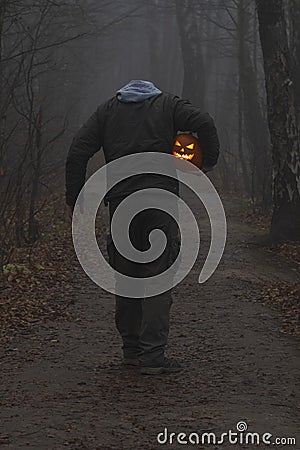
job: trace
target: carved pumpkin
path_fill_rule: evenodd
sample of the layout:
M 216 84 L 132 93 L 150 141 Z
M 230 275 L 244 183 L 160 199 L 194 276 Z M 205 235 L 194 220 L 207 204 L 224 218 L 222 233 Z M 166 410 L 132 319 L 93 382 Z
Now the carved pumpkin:
M 201 169 L 202 164 L 203 156 L 198 139 L 190 134 L 178 134 L 175 139 L 173 147 L 173 155 L 178 158 L 189 161 Z

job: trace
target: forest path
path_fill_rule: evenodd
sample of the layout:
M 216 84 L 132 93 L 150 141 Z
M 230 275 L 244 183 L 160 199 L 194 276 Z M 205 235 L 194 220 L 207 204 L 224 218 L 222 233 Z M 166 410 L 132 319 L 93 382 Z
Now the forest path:
M 228 240 L 223 260 L 213 277 L 203 285 L 196 284 L 197 267 L 174 291 L 168 353 L 185 363 L 185 371 L 171 376 L 140 376 L 137 369 L 121 367 L 120 339 L 114 328 L 114 298 L 98 288 L 78 268 L 78 294 L 73 306 L 74 320 L 69 322 L 53 322 L 37 327 L 31 336 L 16 338 L 8 344 L 2 360 L 0 448 L 16 450 L 32 449 L 43 450 L 77 449 L 84 450 L 182 448 L 181 444 L 161 445 L 157 444 L 157 435 L 167 427 L 169 433 L 215 432 L 218 437 L 229 429 L 236 431 L 237 422 L 246 421 L 249 432 L 270 433 L 275 437 L 297 437 L 297 445 L 275 445 L 276 449 L 287 448 L 299 449 L 300 395 L 299 340 L 279 332 L 277 314 L 259 301 L 260 290 L 266 281 L 296 279 L 296 274 L 282 264 L 282 259 L 252 244 L 255 229 L 240 223 L 236 201 L 225 199 L 228 222 Z M 184 446 L 186 448 L 214 449 L 231 448 L 246 449 L 271 447 L 266 444 L 257 445 L 229 445 L 226 440 L 224 444 Z

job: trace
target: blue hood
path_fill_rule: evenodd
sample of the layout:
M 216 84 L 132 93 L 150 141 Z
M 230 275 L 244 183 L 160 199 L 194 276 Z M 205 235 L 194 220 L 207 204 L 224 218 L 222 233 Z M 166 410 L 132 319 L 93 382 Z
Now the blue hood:
M 119 101 L 124 102 L 141 102 L 147 99 L 157 95 L 161 94 L 161 92 L 152 82 L 141 80 L 132 80 L 126 85 L 117 91 L 117 97 Z

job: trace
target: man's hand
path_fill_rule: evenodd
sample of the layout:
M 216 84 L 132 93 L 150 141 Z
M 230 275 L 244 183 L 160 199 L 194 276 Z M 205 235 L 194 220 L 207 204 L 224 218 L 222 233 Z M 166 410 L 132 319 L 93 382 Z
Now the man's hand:
M 67 216 L 72 222 L 73 214 L 74 207 L 72 206 L 67 205 Z

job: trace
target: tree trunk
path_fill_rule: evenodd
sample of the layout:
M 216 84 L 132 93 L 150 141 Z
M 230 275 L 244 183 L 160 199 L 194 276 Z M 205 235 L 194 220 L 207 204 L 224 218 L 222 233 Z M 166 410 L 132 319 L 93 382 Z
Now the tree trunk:
M 2 58 L 3 36 L 3 27 L 5 14 L 6 10 L 7 2 L 6 0 L 1 0 L 0 3 L 0 179 L 4 174 L 4 141 L 3 137 L 4 131 L 3 133 L 4 123 L 3 125 L 5 115 L 3 109 L 3 85 L 2 62 Z
M 290 11 L 289 9 L 290 17 L 290 27 L 291 31 L 290 36 L 290 49 L 292 56 L 292 69 L 293 81 L 295 88 L 295 98 L 296 106 L 298 114 L 298 128 L 300 121 L 300 25 L 300 4 L 299 0 L 290 0 Z
M 259 99 L 255 63 L 252 62 L 249 47 L 246 42 L 249 32 L 248 28 L 249 16 L 244 0 L 240 0 L 238 7 L 238 26 L 237 30 L 238 34 L 239 50 L 239 82 L 242 98 L 244 121 L 244 130 L 248 149 L 250 153 L 251 183 L 250 192 L 248 187 L 247 192 L 251 194 L 253 202 L 260 202 L 264 204 L 271 201 L 271 189 L 267 190 L 265 183 L 267 179 L 271 185 L 271 172 L 270 174 L 271 158 L 267 124 L 263 115 Z M 254 54 L 254 61 L 256 57 Z M 254 32 L 256 31 L 254 26 Z
M 163 37 L 162 35 L 163 31 L 162 22 L 162 14 L 158 15 L 158 8 L 157 3 L 148 2 L 146 6 L 147 7 L 146 28 L 147 26 L 148 44 L 149 70 L 150 80 L 159 86 L 161 85 L 160 74 L 161 66 L 159 63 L 161 53 L 162 41 Z M 148 19 L 151 17 L 151 20 Z
M 177 20 L 181 42 L 182 56 L 183 60 L 184 72 L 183 89 L 182 96 L 190 100 L 195 105 L 205 109 L 205 70 L 203 61 L 203 57 L 201 49 L 201 43 L 199 25 L 199 18 L 193 6 L 189 0 L 176 0 L 176 10 Z
M 243 126 L 244 122 L 243 117 L 244 110 L 243 85 L 244 63 L 244 55 L 245 51 L 244 47 L 245 35 L 245 16 L 244 11 L 243 0 L 239 0 L 238 11 L 238 64 L 239 72 L 238 95 L 238 146 L 239 158 L 241 163 L 243 178 L 244 187 L 248 195 L 251 191 L 249 176 L 244 152 L 243 141 Z
M 28 229 L 28 235 L 30 243 L 34 243 L 39 237 L 39 225 L 36 219 L 35 214 L 35 207 L 38 194 L 38 188 L 41 175 L 42 165 L 42 153 L 43 151 L 41 139 L 42 139 L 42 107 L 40 107 L 39 111 L 36 118 L 35 129 L 35 150 L 32 163 L 33 168 L 32 183 L 29 206 Z
M 272 0 L 267 2 L 263 0 L 256 0 L 259 24 L 260 37 L 264 60 L 265 82 L 267 95 L 268 113 L 268 120 L 272 146 L 274 184 L 273 185 L 273 196 L 274 206 L 270 234 L 274 241 L 278 241 L 294 239 L 300 239 L 300 157 L 299 134 L 295 104 L 295 96 L 291 64 L 283 5 L 283 0 Z

